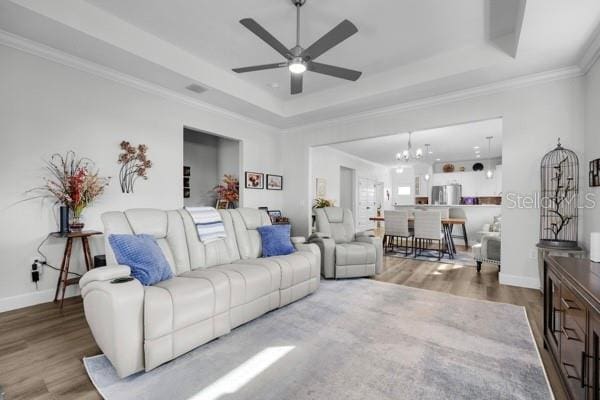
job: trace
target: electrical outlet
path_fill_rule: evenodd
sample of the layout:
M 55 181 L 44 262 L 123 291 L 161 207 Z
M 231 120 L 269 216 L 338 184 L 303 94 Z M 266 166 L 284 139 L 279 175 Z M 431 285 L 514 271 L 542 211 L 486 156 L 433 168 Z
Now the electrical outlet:
M 537 249 L 530 249 L 529 256 L 530 259 L 537 259 L 538 255 L 538 253 Z

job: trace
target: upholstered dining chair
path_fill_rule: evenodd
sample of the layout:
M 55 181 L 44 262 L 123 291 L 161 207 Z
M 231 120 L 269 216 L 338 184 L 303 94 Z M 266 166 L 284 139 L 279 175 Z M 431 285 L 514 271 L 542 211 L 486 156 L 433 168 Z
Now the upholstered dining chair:
M 412 240 L 413 234 L 413 230 L 409 228 L 409 211 L 395 211 L 389 210 L 385 212 L 384 238 L 383 242 L 386 250 L 394 250 L 394 241 L 396 247 L 403 248 L 406 256 L 413 250 L 409 246 L 409 240 Z
M 374 235 L 372 231 L 356 232 L 354 219 L 350 210 L 337 207 L 327 207 L 314 209 L 316 220 L 316 231 L 308 240 L 318 245 L 321 251 L 321 262 L 322 274 L 325 278 L 331 278 L 335 279 L 372 276 L 382 271 L 383 261 L 383 251 L 382 240 Z
M 415 211 L 414 224 L 414 234 L 413 245 L 414 257 L 420 256 L 424 250 L 429 250 L 428 243 L 437 242 L 438 246 L 437 248 L 438 260 L 442 258 L 443 253 L 444 237 L 442 231 L 441 216 L 441 212 L 437 210 L 433 211 Z

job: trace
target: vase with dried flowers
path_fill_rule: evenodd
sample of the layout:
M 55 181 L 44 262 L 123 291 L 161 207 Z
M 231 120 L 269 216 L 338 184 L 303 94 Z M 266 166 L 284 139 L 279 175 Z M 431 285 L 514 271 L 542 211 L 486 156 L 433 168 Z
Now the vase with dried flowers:
M 123 141 L 119 144 L 122 151 L 119 156 L 118 163 L 122 165 L 120 170 L 119 177 L 122 193 L 133 193 L 135 182 L 140 178 L 147 180 L 147 172 L 152 167 L 152 163 L 147 157 L 148 146 L 141 144 L 136 147 L 132 145 L 127 141 Z
M 227 201 L 230 206 L 234 208 L 239 199 L 239 180 L 235 177 L 233 175 L 225 174 L 222 183 L 214 187 L 213 190 L 218 196 L 218 201 Z
M 46 163 L 46 170 L 50 173 L 50 177 L 44 178 L 44 185 L 31 190 L 39 195 L 29 199 L 40 198 L 53 198 L 56 204 L 66 205 L 71 210 L 72 218 L 70 225 L 70 231 L 81 231 L 84 226 L 81 217 L 85 209 L 104 193 L 104 189 L 109 183 L 110 177 L 100 177 L 93 161 L 87 158 L 78 158 L 74 151 L 69 151 L 64 155 L 54 153 Z

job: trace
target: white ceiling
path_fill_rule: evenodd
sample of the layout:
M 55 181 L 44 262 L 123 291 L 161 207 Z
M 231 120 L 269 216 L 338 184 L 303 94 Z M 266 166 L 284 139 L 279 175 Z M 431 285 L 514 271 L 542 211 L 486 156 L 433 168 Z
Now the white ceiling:
M 347 115 L 377 107 L 388 106 L 517 77 L 576 65 L 600 23 L 600 0 L 584 0 L 522 0 L 369 0 L 308 0 L 302 9 L 301 44 L 306 47 L 344 19 L 350 19 L 360 31 L 321 57 L 317 61 L 364 71 L 356 83 L 308 72 L 304 80 L 304 94 L 293 96 L 289 95 L 289 74 L 285 69 L 236 74 L 230 68 L 281 61 L 281 57 L 238 22 L 242 17 L 254 18 L 282 42 L 291 47 L 294 43 L 295 11 L 290 0 L 215 1 L 159 0 L 0 0 L 0 29 L 178 93 L 278 127 L 286 128 Z M 198 95 L 184 89 L 193 82 L 209 89 Z
M 452 162 L 476 159 L 476 150 L 478 150 L 482 159 L 502 157 L 502 119 L 497 119 L 412 132 L 412 149 L 421 148 L 426 156 L 423 161 L 432 164 L 438 159 L 442 162 Z M 387 136 L 335 144 L 329 146 L 339 150 L 369 161 L 390 167 L 401 165 L 395 158 L 396 153 L 401 152 L 407 148 L 408 133 L 405 132 Z M 425 151 L 425 144 L 430 144 L 430 150 L 434 153 L 429 155 Z M 487 136 L 493 136 L 489 153 Z

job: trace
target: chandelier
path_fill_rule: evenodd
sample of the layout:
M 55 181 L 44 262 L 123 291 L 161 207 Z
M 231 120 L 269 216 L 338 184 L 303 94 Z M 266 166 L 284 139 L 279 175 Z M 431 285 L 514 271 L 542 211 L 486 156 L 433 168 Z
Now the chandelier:
M 396 160 L 406 162 L 414 160 L 420 160 L 423 156 L 423 152 L 421 148 L 417 148 L 413 153 L 411 138 L 412 132 L 409 132 L 408 145 L 406 149 L 400 153 L 396 153 Z

